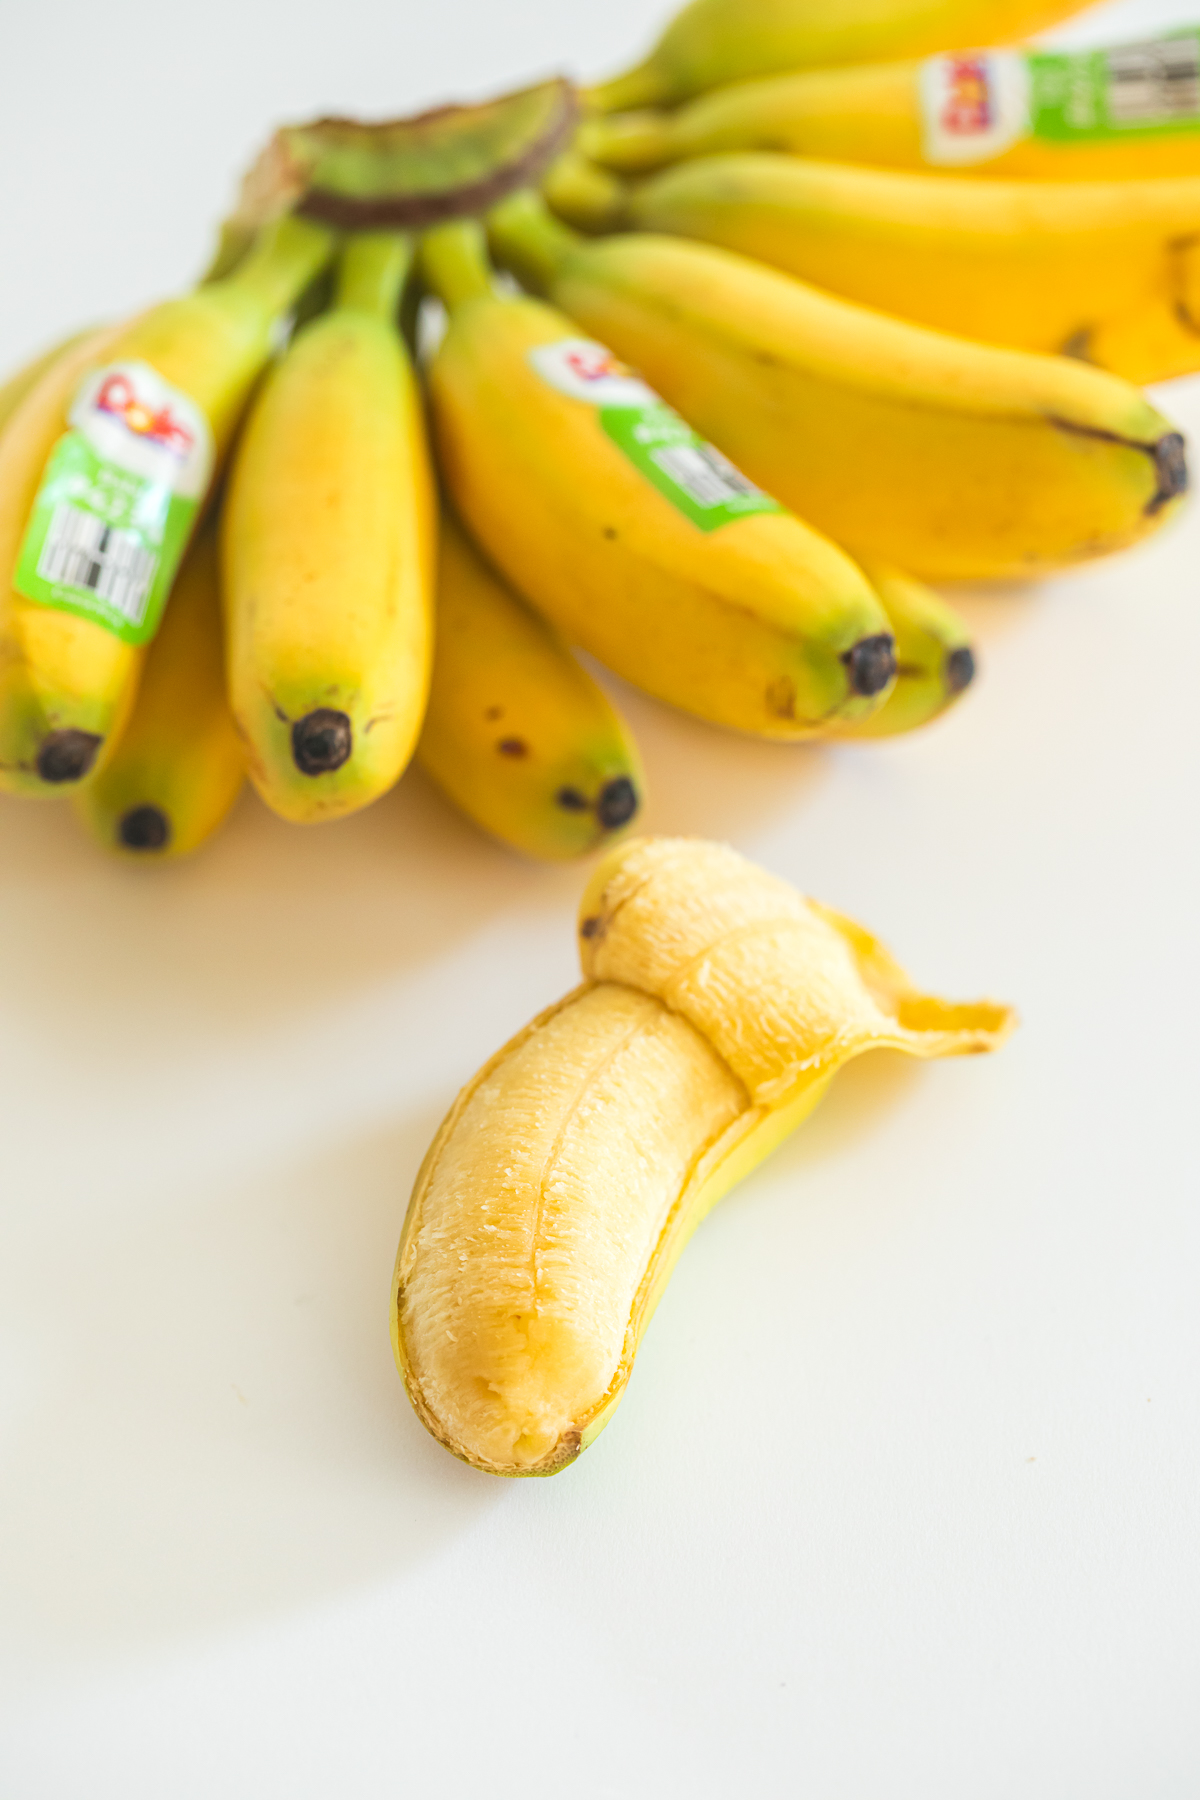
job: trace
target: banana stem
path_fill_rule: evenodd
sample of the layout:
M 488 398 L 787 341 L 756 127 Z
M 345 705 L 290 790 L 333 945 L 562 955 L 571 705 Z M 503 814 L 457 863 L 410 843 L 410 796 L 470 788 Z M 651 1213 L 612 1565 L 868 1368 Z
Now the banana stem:
M 427 283 L 451 312 L 472 299 L 493 294 L 493 275 L 483 228 L 474 220 L 457 220 L 434 228 L 425 233 L 421 242 L 421 268 Z
M 338 309 L 366 312 L 390 322 L 396 319 L 401 299 L 413 262 L 414 242 L 407 232 L 371 232 L 356 235 L 349 239 L 339 263 L 335 303 Z
M 493 253 L 525 285 L 539 292 L 549 288 L 561 264 L 581 240 L 580 235 L 552 215 L 541 196 L 530 190 L 523 190 L 503 202 L 487 215 L 488 237 Z
M 286 214 L 264 227 L 248 252 L 221 284 L 246 291 L 272 312 L 283 312 L 332 258 L 337 244 L 336 234 L 328 228 L 293 214 Z
M 583 90 L 581 97 L 588 113 L 599 114 L 621 112 L 669 103 L 671 98 L 667 85 L 652 58 L 608 81 Z

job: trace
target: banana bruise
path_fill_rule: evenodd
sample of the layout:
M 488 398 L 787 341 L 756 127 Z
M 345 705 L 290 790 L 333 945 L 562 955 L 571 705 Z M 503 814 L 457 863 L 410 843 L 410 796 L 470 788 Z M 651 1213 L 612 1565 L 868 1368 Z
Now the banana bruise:
M 431 662 L 434 504 L 418 387 L 394 319 L 411 261 L 411 244 L 399 233 L 354 237 L 343 254 L 335 309 L 304 327 L 257 397 L 235 458 L 223 518 L 222 549 L 230 693 L 255 787 L 272 810 L 293 822 L 316 822 L 352 812 L 375 800 L 398 780 L 414 750 L 428 689 Z
M 1142 182 L 1030 183 L 864 169 L 773 154 L 720 155 L 688 162 L 640 184 L 628 199 L 628 223 L 636 229 L 702 240 L 742 254 L 870 307 L 982 342 L 1048 353 L 1078 347 L 1093 358 L 1096 328 L 1165 296 L 1178 316 L 1200 226 L 1200 175 Z M 1200 330 L 1189 329 L 1194 364 L 1200 364 Z
M 29 599 L 13 586 L 12 576 L 49 457 L 67 428 L 69 412 L 84 380 L 108 364 L 141 365 L 198 408 L 210 434 L 215 472 L 271 349 L 279 319 L 331 253 L 333 238 L 323 227 L 287 217 L 270 226 L 233 275 L 150 309 L 131 322 L 86 339 L 57 358 L 16 409 L 0 441 L 0 788 L 37 797 L 58 793 L 98 772 L 131 707 L 144 651 L 92 617 Z
M 552 861 L 595 850 L 629 827 L 643 802 L 644 780 L 635 742 L 615 707 L 545 621 L 529 609 L 490 568 L 449 513 L 442 514 L 436 613 L 436 649 L 428 705 L 416 753 L 418 762 L 456 806 L 484 830 L 527 855 Z
M 1114 551 L 1142 539 L 1169 517 L 1188 483 L 1183 439 L 1134 387 L 1111 375 L 1066 359 L 986 346 L 902 321 L 833 296 L 731 251 L 648 233 L 582 241 L 528 194 L 508 200 L 490 216 L 498 258 L 642 372 L 660 393 L 755 481 L 860 558 L 890 564 L 927 579 L 1024 578 Z
M 695 0 L 674 17 L 647 58 L 629 71 L 589 91 L 591 108 L 603 113 L 650 106 L 672 106 L 703 92 L 747 79 L 795 69 L 891 60 L 935 51 L 965 49 L 992 42 L 1013 42 L 1079 10 L 1078 0 L 840 0 L 833 6 L 826 0 Z
M 244 783 L 244 756 L 225 692 L 216 528 L 205 526 L 185 556 L 159 631 L 148 650 L 131 717 L 100 774 L 72 797 L 76 813 L 101 845 L 119 855 L 141 861 L 173 860 L 191 853 L 211 837 L 229 813 Z
M 709 1209 L 802 1121 L 843 1063 L 871 1048 L 889 1047 L 927 1058 L 992 1050 L 1013 1026 L 1012 1012 L 997 1004 L 952 1005 L 919 992 L 871 935 L 720 846 L 697 840 L 645 839 L 609 853 L 585 892 L 578 928 L 584 984 L 532 1022 L 480 1071 L 455 1102 L 418 1175 L 400 1243 L 393 1293 L 393 1335 L 398 1365 L 421 1421 L 453 1454 L 483 1470 L 502 1475 L 546 1475 L 570 1463 L 607 1422 L 627 1385 L 638 1343 L 684 1243 Z
M 478 227 L 459 224 L 429 233 L 423 253 L 427 278 L 450 307 L 449 328 L 429 371 L 429 392 L 441 470 L 456 507 L 491 560 L 567 638 L 655 696 L 717 724 L 768 737 L 798 739 L 820 732 L 831 718 L 866 717 L 893 681 L 893 647 L 885 615 L 861 571 L 833 544 L 770 501 L 662 407 L 656 396 L 552 307 L 493 291 Z M 711 523 L 703 510 L 716 495 Z
M 578 133 L 578 150 L 615 171 L 639 172 L 693 157 L 736 151 L 777 151 L 825 161 L 945 173 L 948 165 L 928 161 L 922 87 L 926 65 L 921 59 L 797 71 L 723 86 L 672 111 L 646 110 L 588 120 Z M 1102 181 L 1200 174 L 1200 135 L 1189 118 L 1178 131 L 1123 132 L 1106 139 L 1069 141 L 1024 135 L 969 166 L 973 176 L 1060 181 Z
M 884 738 L 906 733 L 934 720 L 957 702 L 976 678 L 977 664 L 968 627 L 959 614 L 926 585 L 894 569 L 867 564 L 865 570 L 886 611 L 896 642 L 897 682 L 880 711 L 858 725 L 832 726 L 830 735 L 841 738 Z

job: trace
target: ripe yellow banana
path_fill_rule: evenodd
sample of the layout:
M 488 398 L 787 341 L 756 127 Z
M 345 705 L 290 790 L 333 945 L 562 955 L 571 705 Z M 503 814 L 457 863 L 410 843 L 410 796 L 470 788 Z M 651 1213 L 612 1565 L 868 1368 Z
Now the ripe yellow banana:
M 428 705 L 416 759 L 453 802 L 485 830 L 528 855 L 555 860 L 590 852 L 628 827 L 642 804 L 644 781 L 635 742 L 616 709 L 546 622 L 530 610 L 486 563 L 448 512 L 441 522 L 436 619 L 436 650 Z
M 478 227 L 459 223 L 430 232 L 423 252 L 426 277 L 450 308 L 449 328 L 430 370 L 430 397 L 443 474 L 458 510 L 492 560 L 567 637 L 647 691 L 715 723 L 779 739 L 809 736 L 833 717 L 861 718 L 873 710 L 893 679 L 893 648 L 883 612 L 863 575 L 843 553 L 752 486 L 598 344 L 580 337 L 568 320 L 541 303 L 495 292 Z
M 351 239 L 343 256 L 334 311 L 305 326 L 263 386 L 238 449 L 224 511 L 222 549 L 231 701 L 246 743 L 250 777 L 268 806 L 292 821 L 313 823 L 367 806 L 397 781 L 415 746 L 428 689 L 432 649 L 433 501 L 418 388 L 394 319 L 412 258 L 408 238 L 381 232 Z
M 977 666 L 966 622 L 948 605 L 922 583 L 894 569 L 867 565 L 865 570 L 886 611 L 896 640 L 897 682 L 883 707 L 869 719 L 853 725 L 831 727 L 831 736 L 883 738 L 908 732 L 933 720 L 956 702 L 975 678 Z
M 1200 330 L 1191 328 L 1185 302 L 1195 282 L 1200 229 L 1200 175 L 1142 182 L 1082 183 L 1007 182 L 876 170 L 770 154 L 738 154 L 699 159 L 668 170 L 637 186 L 629 200 L 629 222 L 638 229 L 698 239 L 741 253 L 853 300 L 946 331 L 1011 348 L 1091 354 L 1096 327 L 1165 298 L 1181 311 L 1200 367 Z
M 584 984 L 532 1022 L 480 1071 L 455 1102 L 418 1174 L 401 1240 L 392 1292 L 396 1360 L 422 1423 L 456 1456 L 492 1474 L 545 1476 L 572 1461 L 608 1421 L 627 1384 L 638 1343 L 684 1244 L 708 1210 L 803 1121 L 843 1063 L 873 1047 L 932 1057 L 993 1050 L 1012 1028 L 1012 1013 L 998 1004 L 953 1005 L 917 991 L 875 938 L 719 845 L 696 840 L 635 840 L 606 857 L 585 892 L 578 929 Z
M 25 397 L 60 358 L 94 332 L 74 333 L 32 359 L 11 375 L 0 387 L 0 432 Z
M 787 70 L 886 60 L 995 42 L 1011 43 L 1079 10 L 1078 0 L 836 0 L 694 0 L 672 20 L 647 58 L 629 71 L 591 90 L 587 97 L 595 110 L 605 113 L 639 107 L 676 104 L 695 95 L 745 79 Z
M 107 849 L 139 859 L 174 859 L 195 850 L 220 826 L 232 807 L 244 780 L 244 757 L 225 692 L 216 531 L 207 526 L 190 548 L 175 584 L 158 634 L 149 648 L 132 715 L 101 772 L 74 796 L 73 804 L 80 818 Z
M 278 320 L 330 253 L 333 239 L 325 229 L 290 217 L 276 222 L 233 274 L 64 352 L 26 395 L 0 438 L 0 788 L 33 795 L 58 792 L 94 772 L 131 703 L 144 645 L 152 636 L 198 509 L 269 351 Z
M 533 195 L 509 199 L 491 215 L 493 242 L 500 259 L 629 362 L 750 477 L 860 557 L 897 566 L 927 578 L 1024 577 L 1121 548 L 1156 529 L 1187 485 L 1183 439 L 1133 386 L 1070 360 L 983 346 L 895 319 L 837 298 L 731 252 L 667 237 L 631 235 L 584 241 L 553 219 Z
M 744 150 L 778 151 L 825 160 L 918 170 L 969 169 L 978 175 L 1063 181 L 1147 178 L 1200 173 L 1200 94 L 1195 33 L 1079 54 L 985 50 L 927 59 L 808 69 L 720 87 L 673 111 L 642 111 L 589 120 L 579 132 L 580 150 L 617 171 L 636 172 L 697 156 Z M 1046 104 L 1039 106 L 1033 95 L 1044 87 Z

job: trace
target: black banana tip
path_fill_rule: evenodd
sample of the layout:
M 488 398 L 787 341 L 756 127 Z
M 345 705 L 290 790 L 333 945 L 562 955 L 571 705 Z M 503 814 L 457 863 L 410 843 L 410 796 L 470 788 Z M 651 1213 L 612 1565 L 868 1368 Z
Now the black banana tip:
M 319 708 L 300 719 L 292 727 L 291 740 L 294 763 L 302 774 L 314 777 L 337 770 L 350 758 L 353 746 L 353 733 L 350 718 L 343 712 L 327 708 Z
M 638 811 L 640 800 L 633 781 L 623 776 L 610 780 L 602 788 L 596 804 L 596 813 L 600 823 L 607 830 L 614 830 L 628 823 Z
M 119 820 L 118 833 L 121 844 L 127 849 L 139 852 L 157 852 L 168 848 L 171 836 L 170 820 L 160 809 L 150 803 L 129 809 Z
M 1147 514 L 1153 515 L 1172 500 L 1188 490 L 1189 480 L 1185 439 L 1179 432 L 1165 433 L 1152 447 L 1152 456 L 1156 478 L 1156 490 L 1145 508 Z
M 961 646 L 947 654 L 944 664 L 944 679 L 946 687 L 950 694 L 955 695 L 966 689 L 973 681 L 977 672 L 977 665 L 973 652 L 969 646 Z
M 75 782 L 86 776 L 92 768 L 103 740 L 99 735 L 76 729 L 63 729 L 48 734 L 39 747 L 36 759 L 37 773 L 44 782 L 55 785 Z
M 889 634 L 879 634 L 861 639 L 842 658 L 846 667 L 851 693 L 859 696 L 870 697 L 884 690 L 896 675 L 895 639 Z

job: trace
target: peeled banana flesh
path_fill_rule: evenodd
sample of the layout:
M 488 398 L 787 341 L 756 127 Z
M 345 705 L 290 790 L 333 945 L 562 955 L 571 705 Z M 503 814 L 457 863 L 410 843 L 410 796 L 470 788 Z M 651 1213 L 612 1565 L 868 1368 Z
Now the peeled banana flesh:
M 482 1069 L 455 1102 L 418 1174 L 397 1257 L 392 1320 L 397 1363 L 422 1423 L 457 1457 L 496 1475 L 547 1475 L 571 1462 L 608 1421 L 628 1381 L 638 1343 L 685 1241 L 710 1208 L 802 1121 L 845 1061 L 874 1047 L 931 1057 L 993 1050 L 1013 1026 L 1011 1011 L 998 1004 L 952 1005 L 919 992 L 870 934 L 716 844 L 695 840 L 635 839 L 604 859 L 585 892 L 578 929 L 584 984 L 532 1022 Z

